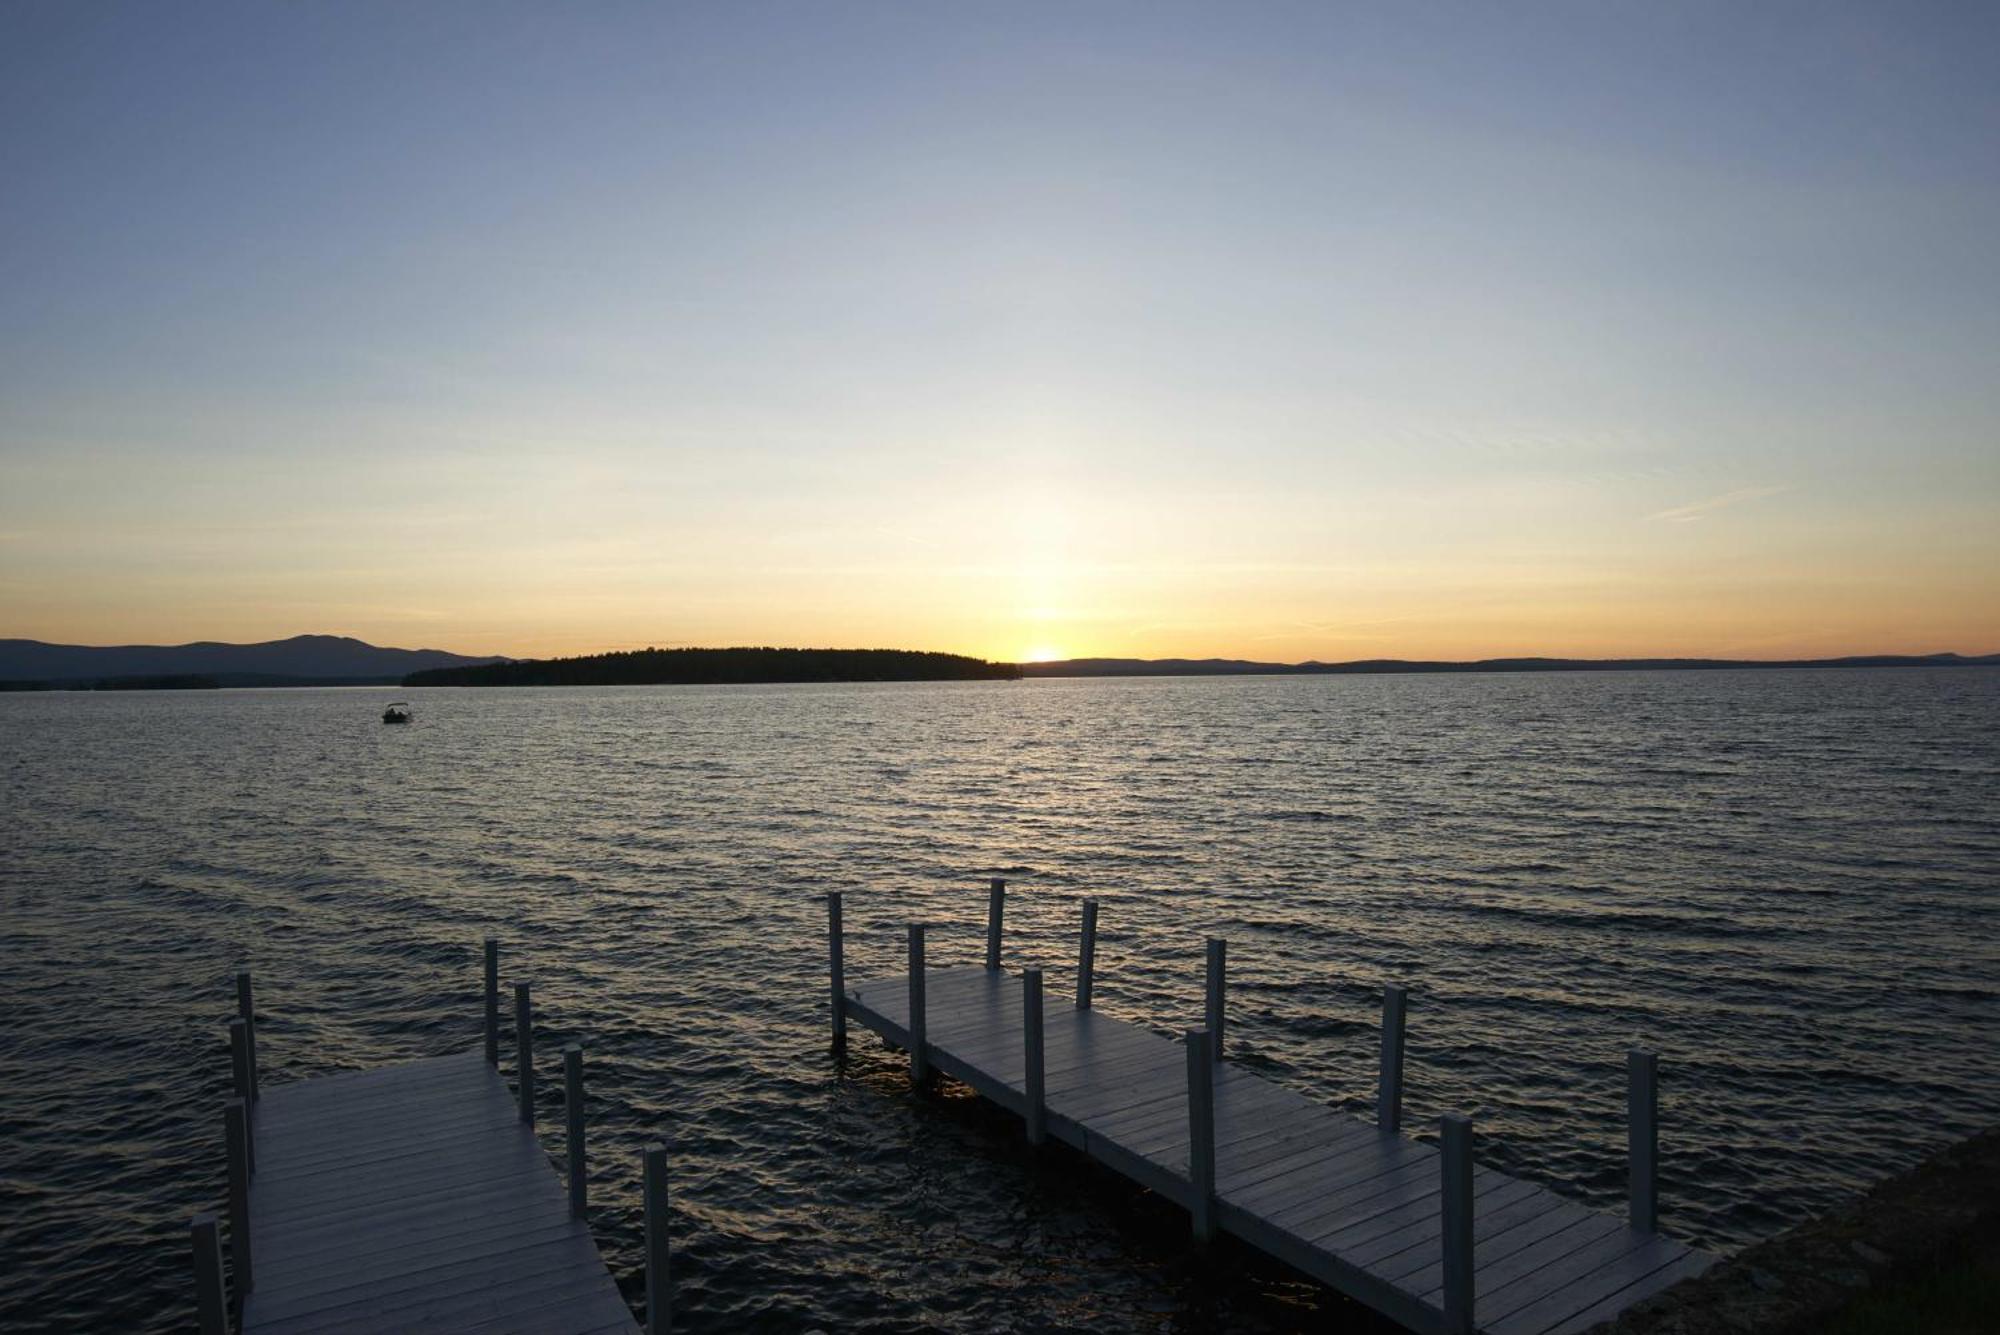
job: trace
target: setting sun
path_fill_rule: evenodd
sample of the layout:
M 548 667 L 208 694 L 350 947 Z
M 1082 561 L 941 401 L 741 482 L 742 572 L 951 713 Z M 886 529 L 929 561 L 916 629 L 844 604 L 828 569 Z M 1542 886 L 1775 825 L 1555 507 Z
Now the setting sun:
M 1045 646 L 1028 649 L 1022 656 L 1020 661 L 1030 663 L 1043 663 L 1061 661 L 1067 656 L 1061 649 Z

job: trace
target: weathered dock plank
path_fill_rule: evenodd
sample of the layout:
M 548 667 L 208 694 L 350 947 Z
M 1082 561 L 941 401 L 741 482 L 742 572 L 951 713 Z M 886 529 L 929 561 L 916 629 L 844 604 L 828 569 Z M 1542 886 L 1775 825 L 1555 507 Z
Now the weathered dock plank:
M 1081 1008 L 1040 1000 L 1042 1130 L 1192 1211 L 1198 1234 L 1211 1210 L 1215 1225 L 1412 1328 L 1508 1335 L 1569 1335 L 1708 1265 L 1714 1258 L 1642 1226 L 1574 1204 L 1539 1186 L 1475 1167 L 1452 1186 L 1438 1147 L 1399 1134 L 1405 997 L 1395 988 L 1385 1003 L 1382 1080 L 1375 1122 L 1345 1115 L 1223 1060 L 1206 1078 L 1192 1075 L 1188 1045 L 1089 1008 L 1085 982 Z M 945 1073 L 1013 1112 L 1028 1115 L 1029 1036 L 1022 979 L 999 967 L 1000 896 L 997 886 L 989 910 L 987 967 L 923 970 L 920 988 L 907 976 L 842 983 L 834 1022 L 841 1037 L 851 1019 L 904 1049 L 911 1045 L 913 997 L 921 998 L 922 1051 L 912 1065 Z M 1635 1223 L 1652 1217 L 1653 1073 L 1650 1056 L 1635 1060 Z M 1223 1021 L 1223 949 L 1212 941 L 1204 1009 L 1217 1032 Z M 1080 964 L 1088 970 L 1094 954 L 1094 913 L 1089 913 Z M 834 900 L 833 968 L 841 973 L 837 896 Z M 1212 1203 L 1191 1184 L 1213 1175 Z M 1452 1208 L 1464 1231 L 1446 1243 Z M 1458 1289 L 1448 1291 L 1450 1264 L 1460 1265 Z M 1448 1263 L 1448 1244 L 1465 1259 Z M 1206 1157 L 1190 1165 L 1197 1142 Z
M 478 1051 L 269 1089 L 257 1102 L 253 1121 L 258 1155 L 247 1204 L 256 1283 L 242 1301 L 241 1328 L 248 1335 L 298 1335 L 319 1331 L 533 1331 L 561 1335 L 638 1330 L 629 1310 L 532 1129 L 522 1122 L 509 1087 Z

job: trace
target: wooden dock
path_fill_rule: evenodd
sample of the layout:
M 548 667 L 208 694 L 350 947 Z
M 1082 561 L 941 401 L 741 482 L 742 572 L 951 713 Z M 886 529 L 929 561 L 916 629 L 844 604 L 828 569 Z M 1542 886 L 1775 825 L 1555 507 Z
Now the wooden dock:
M 638 1330 L 582 1219 L 573 1217 L 564 1187 L 500 1075 L 473 1052 L 277 1088 L 256 1107 L 257 1167 L 248 1199 L 256 1284 L 243 1303 L 241 1330 L 256 1335 L 341 1329 L 510 1330 L 573 1334 Z
M 238 1329 L 246 1335 L 303 1335 L 307 1332 L 521 1332 L 536 1335 L 611 1335 L 640 1329 L 592 1240 L 587 1219 L 581 1048 L 572 1045 L 563 1052 L 568 1168 L 566 1185 L 537 1140 L 531 1003 L 527 983 L 515 985 L 517 1091 L 510 1091 L 498 1064 L 497 946 L 488 941 L 486 1049 L 259 1090 L 248 974 L 238 974 L 240 1016 L 230 1024 L 237 1090 L 224 1114 L 229 1163 L 229 1249 Z M 204 1335 L 227 1335 L 230 1317 L 218 1220 L 203 1214 L 192 1225 L 199 1318 Z M 649 1294 L 665 1294 L 664 1151 L 653 1146 L 645 1156 Z M 649 1316 L 649 1332 L 665 1331 L 668 1317 L 664 1298 Z
M 922 926 L 909 927 L 909 974 L 847 985 L 842 956 L 841 896 L 828 896 L 835 1042 L 844 1043 L 849 1018 L 909 1052 L 914 1080 L 939 1070 L 1022 1117 L 1032 1144 L 1051 1136 L 1188 1209 L 1198 1239 L 1223 1230 L 1412 1329 L 1460 1335 L 1561 1335 L 1582 1331 L 1710 1264 L 1715 1258 L 1656 1232 L 1656 1066 L 1650 1053 L 1631 1054 L 1631 1208 L 1624 1218 L 1580 1207 L 1541 1187 L 1474 1165 L 1470 1122 L 1447 1116 L 1436 1148 L 1400 1135 L 1404 997 L 1395 987 L 1386 996 L 1376 1120 L 1348 1116 L 1222 1060 L 1225 948 L 1209 942 L 1205 1025 L 1178 1042 L 1096 1012 L 1091 1005 L 1097 905 L 1085 903 L 1075 1001 L 1044 1008 L 1041 970 L 1008 973 L 999 966 L 1003 885 L 993 883 L 984 967 L 927 970 Z

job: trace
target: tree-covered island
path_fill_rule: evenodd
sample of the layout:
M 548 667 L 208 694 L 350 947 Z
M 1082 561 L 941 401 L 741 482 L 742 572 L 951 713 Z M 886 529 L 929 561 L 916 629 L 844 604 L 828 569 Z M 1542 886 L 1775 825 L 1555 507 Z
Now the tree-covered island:
M 567 686 L 974 680 L 1016 680 L 1022 675 L 1019 666 L 945 653 L 881 649 L 863 650 L 737 647 L 733 648 L 657 648 L 554 659 L 510 661 L 479 666 L 441 668 L 415 672 L 402 679 L 405 686 Z

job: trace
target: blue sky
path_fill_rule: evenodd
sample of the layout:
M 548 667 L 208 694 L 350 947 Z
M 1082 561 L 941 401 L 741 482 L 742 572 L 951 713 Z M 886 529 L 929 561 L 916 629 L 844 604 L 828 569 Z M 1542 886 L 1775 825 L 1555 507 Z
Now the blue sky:
M 2000 12 L 1969 6 L 806 6 L 14 5 L 0 21 L 0 633 L 99 642 L 337 632 L 520 654 L 692 642 L 891 644 L 990 653 L 1222 653 L 1266 657 L 1555 653 L 1800 653 L 2000 646 Z

